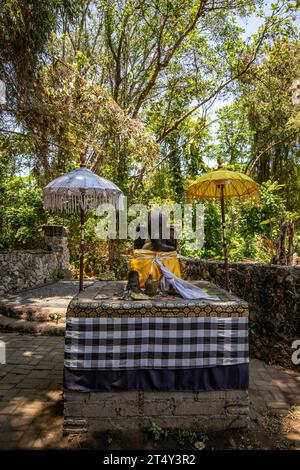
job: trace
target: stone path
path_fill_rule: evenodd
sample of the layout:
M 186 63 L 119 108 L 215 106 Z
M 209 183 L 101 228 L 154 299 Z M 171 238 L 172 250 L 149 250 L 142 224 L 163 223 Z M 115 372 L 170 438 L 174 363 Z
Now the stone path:
M 68 281 L 59 281 L 47 284 L 31 289 L 27 289 L 16 294 L 8 293 L 0 298 L 0 327 L 2 331 L 18 331 L 26 333 L 56 335 L 64 335 L 65 327 L 65 316 L 68 305 L 70 301 L 78 292 L 78 280 L 72 280 Z M 93 284 L 95 280 L 85 280 L 83 285 L 87 286 Z
M 0 333 L 0 339 L 6 343 L 7 365 L 0 365 L 0 449 L 16 449 L 67 448 L 69 444 L 68 439 L 62 437 L 62 388 L 63 354 L 64 339 L 60 337 L 21 335 L 17 333 Z M 268 407 L 279 413 L 285 413 L 294 405 L 300 405 L 300 373 L 283 369 L 279 367 L 269 366 L 258 360 L 251 360 L 250 398 L 251 402 L 251 426 L 255 426 L 255 421 L 261 412 Z M 300 449 L 300 413 L 295 415 L 294 424 L 285 435 L 293 444 Z

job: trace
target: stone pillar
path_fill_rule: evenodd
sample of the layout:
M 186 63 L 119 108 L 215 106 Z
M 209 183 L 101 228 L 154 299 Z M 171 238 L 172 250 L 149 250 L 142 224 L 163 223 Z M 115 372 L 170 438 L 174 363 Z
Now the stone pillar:
M 48 250 L 53 252 L 57 254 L 58 266 L 64 270 L 68 270 L 70 261 L 68 245 L 68 231 L 64 226 L 46 225 L 43 227 L 44 233 L 44 237 L 46 246 Z

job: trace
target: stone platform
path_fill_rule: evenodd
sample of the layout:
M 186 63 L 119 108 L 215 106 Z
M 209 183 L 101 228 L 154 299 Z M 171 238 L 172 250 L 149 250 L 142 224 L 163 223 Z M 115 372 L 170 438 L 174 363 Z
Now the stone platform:
M 202 316 L 211 317 L 213 316 L 225 318 L 240 317 L 248 317 L 248 306 L 247 302 L 216 285 L 207 281 L 192 281 L 192 283 L 202 289 L 210 295 L 218 297 L 215 301 L 203 299 L 196 299 L 190 300 L 184 299 L 177 295 L 163 296 L 155 296 L 147 300 L 126 300 L 122 299 L 124 288 L 127 283 L 124 281 L 97 281 L 74 297 L 68 306 L 66 316 L 71 317 L 85 318 L 131 316 L 135 317 L 164 316 L 187 317 Z
M 66 316 L 68 320 L 66 338 L 66 347 L 68 352 L 65 358 L 65 369 L 78 371 L 78 375 L 74 374 L 74 382 L 70 382 L 73 388 L 64 389 L 64 435 L 78 434 L 83 432 L 140 430 L 148 427 L 153 422 L 162 427 L 170 429 L 185 429 L 209 431 L 217 431 L 234 428 L 244 428 L 248 426 L 249 408 L 248 391 L 244 387 L 226 390 L 218 389 L 211 391 L 184 391 L 183 387 L 177 391 L 122 390 L 102 391 L 86 388 L 95 386 L 95 380 L 88 382 L 89 366 L 85 366 L 82 357 L 86 357 L 89 364 L 92 351 L 97 356 L 98 340 L 100 334 L 105 337 L 105 330 L 98 330 L 96 325 L 93 333 L 93 321 L 97 325 L 105 325 L 108 319 L 112 321 L 117 318 L 153 318 L 168 319 L 171 325 L 181 317 L 186 318 L 187 325 L 191 318 L 217 319 L 221 323 L 231 319 L 248 319 L 248 306 L 246 302 L 211 283 L 199 280 L 196 284 L 210 294 L 218 297 L 214 300 L 186 300 L 179 297 L 157 298 L 142 301 L 122 300 L 124 282 L 97 282 L 72 299 L 69 305 Z M 80 321 L 87 321 L 86 339 L 80 335 L 83 330 L 76 328 Z M 227 340 L 232 334 L 221 326 L 221 334 L 225 340 L 222 344 L 226 350 Z M 76 360 L 70 352 L 71 345 L 76 354 L 80 354 Z M 86 341 L 86 349 L 80 350 L 84 341 Z M 112 343 L 108 347 L 109 355 L 112 351 Z M 176 352 L 182 347 L 178 341 Z M 113 367 L 117 367 L 117 361 L 112 361 Z M 78 391 L 79 381 L 83 391 Z M 213 347 L 210 355 L 216 354 Z M 210 330 L 207 333 L 209 339 Z
M 70 301 L 78 291 L 78 280 L 60 280 L 32 288 L 23 290 L 17 293 L 7 293 L 0 296 L 0 331 L 18 331 L 22 333 L 56 335 L 63 336 L 65 332 L 66 314 L 67 308 Z M 87 279 L 83 281 L 85 287 L 92 285 L 96 281 Z
M 164 428 L 173 429 L 187 429 L 206 432 L 247 427 L 249 422 L 249 403 L 247 390 L 238 390 L 203 392 L 147 392 L 121 391 L 110 393 L 91 393 L 73 392 L 65 390 L 64 395 L 64 435 L 70 435 L 84 432 L 141 430 L 147 428 L 152 422 Z

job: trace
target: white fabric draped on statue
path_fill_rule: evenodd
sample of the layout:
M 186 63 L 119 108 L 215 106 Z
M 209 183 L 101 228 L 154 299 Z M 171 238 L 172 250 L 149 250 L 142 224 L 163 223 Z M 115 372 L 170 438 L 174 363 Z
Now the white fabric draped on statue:
M 169 269 L 164 266 L 160 260 L 156 256 L 155 261 L 164 276 L 161 280 L 161 287 L 163 291 L 168 291 L 170 284 L 176 292 L 186 299 L 196 299 L 215 300 L 219 300 L 218 296 L 210 295 L 205 292 L 200 288 L 189 282 L 179 278 L 172 273 Z

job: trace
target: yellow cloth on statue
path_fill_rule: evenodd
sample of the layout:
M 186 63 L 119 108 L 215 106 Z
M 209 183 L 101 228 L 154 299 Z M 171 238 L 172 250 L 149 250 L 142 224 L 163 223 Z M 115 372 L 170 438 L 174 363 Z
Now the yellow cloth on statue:
M 168 269 L 175 275 L 181 279 L 180 263 L 176 251 L 168 252 L 145 250 L 139 249 L 141 250 L 134 250 L 134 257 L 131 261 L 131 269 L 136 270 L 139 274 L 139 278 L 140 286 L 144 287 L 145 283 L 148 278 L 151 272 L 153 279 L 158 280 L 162 279 L 162 274 L 160 269 L 155 262 L 155 258 L 158 257 L 164 266 Z

